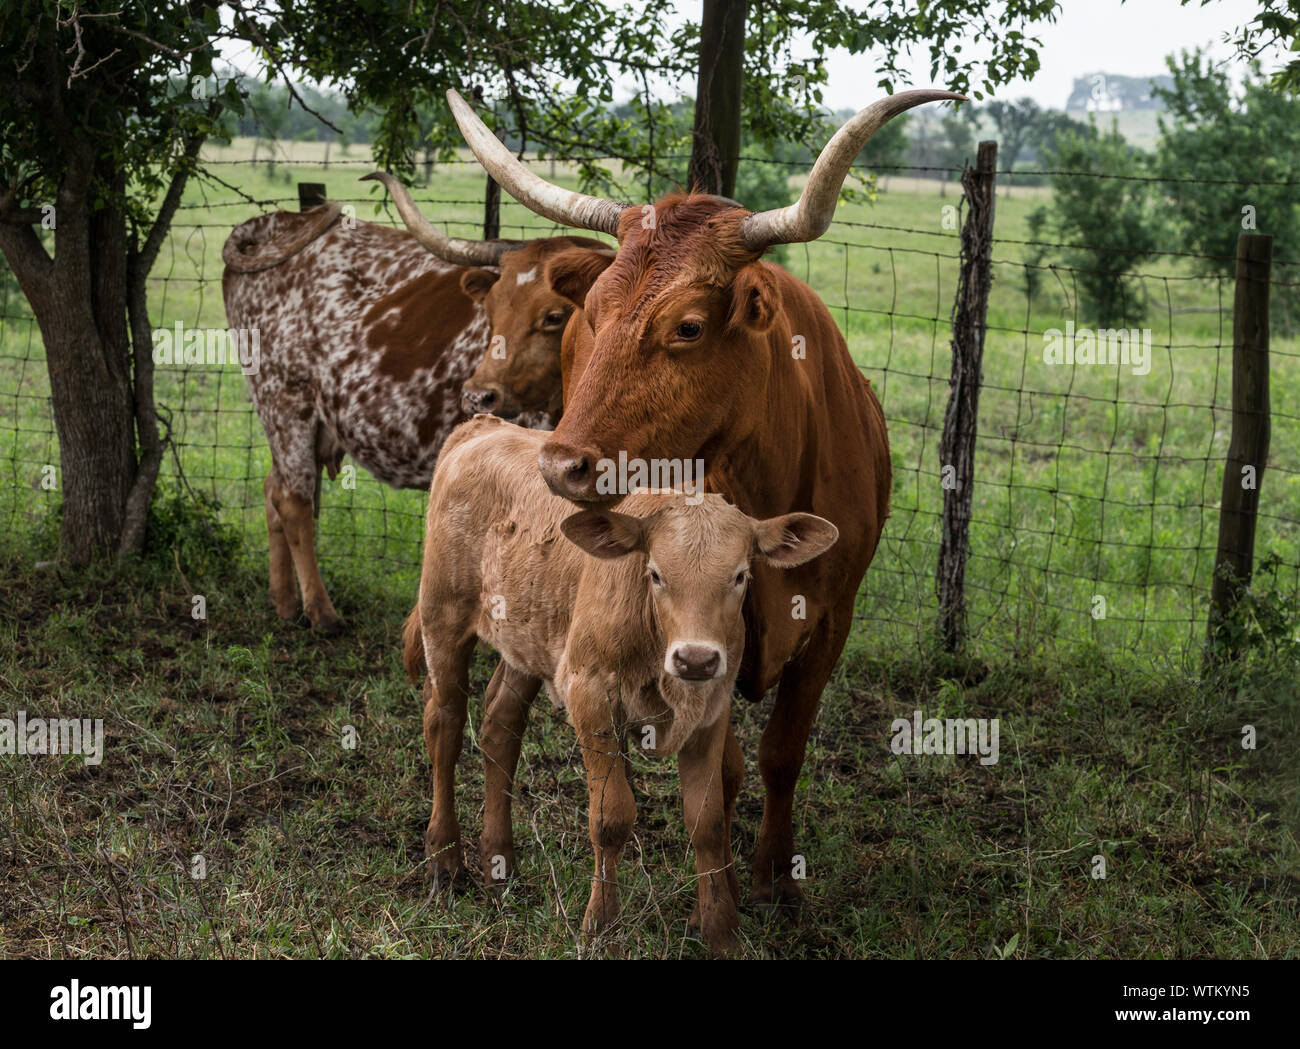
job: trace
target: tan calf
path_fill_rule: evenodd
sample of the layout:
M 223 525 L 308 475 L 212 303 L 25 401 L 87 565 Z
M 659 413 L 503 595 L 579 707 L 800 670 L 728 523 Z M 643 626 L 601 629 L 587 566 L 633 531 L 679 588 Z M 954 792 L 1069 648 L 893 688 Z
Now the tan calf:
M 678 756 L 688 833 L 696 854 L 698 923 L 715 954 L 730 950 L 738 923 L 735 880 L 723 783 L 730 699 L 745 640 L 741 608 L 754 561 L 787 568 L 814 558 L 836 540 L 837 529 L 822 518 L 798 513 L 756 522 L 719 496 L 640 492 L 628 496 L 619 511 L 580 510 L 550 492 L 535 465 L 546 436 L 482 415 L 456 429 L 445 444 L 432 483 L 419 601 L 407 631 L 407 669 L 427 664 L 424 735 L 433 766 L 433 807 L 426 835 L 426 854 L 435 877 L 457 875 L 465 865 L 454 801 L 454 770 L 463 740 L 470 660 L 478 638 L 495 648 L 509 668 L 490 699 L 483 732 L 489 765 L 482 861 L 488 873 L 510 843 L 507 763 L 492 771 L 494 752 L 516 750 L 502 736 L 508 726 L 518 735 L 539 681 L 568 713 L 581 745 L 589 789 L 589 825 L 596 865 L 582 929 L 587 935 L 610 928 L 618 919 L 617 867 L 636 815 L 622 747 L 626 735 L 654 756 Z

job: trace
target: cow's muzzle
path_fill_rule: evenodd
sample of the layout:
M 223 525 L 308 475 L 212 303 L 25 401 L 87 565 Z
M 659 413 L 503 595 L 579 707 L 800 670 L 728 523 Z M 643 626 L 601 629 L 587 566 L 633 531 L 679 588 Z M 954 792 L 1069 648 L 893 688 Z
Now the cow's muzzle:
M 599 492 L 597 486 L 597 467 L 601 456 L 593 449 L 579 449 L 551 440 L 543 448 L 539 456 L 539 467 L 548 486 L 553 493 L 572 502 L 588 505 L 600 505 L 614 503 L 622 497 L 620 492 Z
M 462 409 L 467 415 L 482 414 L 493 414 L 506 419 L 513 418 L 519 414 L 519 410 L 508 404 L 500 390 L 489 386 L 473 387 L 467 385 L 462 388 L 461 404 Z
M 686 681 L 699 682 L 712 680 L 725 673 L 726 665 L 725 653 L 718 645 L 707 642 L 679 642 L 671 646 L 665 661 L 665 670 L 674 676 Z

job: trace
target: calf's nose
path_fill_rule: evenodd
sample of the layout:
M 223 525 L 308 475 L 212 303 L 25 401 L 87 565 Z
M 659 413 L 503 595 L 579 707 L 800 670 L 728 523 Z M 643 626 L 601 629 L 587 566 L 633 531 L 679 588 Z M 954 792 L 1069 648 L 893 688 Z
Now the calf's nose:
M 596 466 L 599 456 L 594 451 L 574 448 L 554 441 L 545 444 L 539 456 L 539 464 L 543 477 L 551 491 L 562 498 L 581 503 L 611 502 L 618 495 L 598 493 L 596 483 Z
M 466 414 L 493 413 L 500 407 L 501 399 L 499 391 L 489 388 L 474 388 L 467 386 L 462 389 L 462 408 Z
M 723 665 L 722 652 L 716 645 L 692 642 L 674 645 L 670 654 L 669 669 L 674 675 L 685 680 L 696 681 L 703 681 L 712 679 L 720 674 Z

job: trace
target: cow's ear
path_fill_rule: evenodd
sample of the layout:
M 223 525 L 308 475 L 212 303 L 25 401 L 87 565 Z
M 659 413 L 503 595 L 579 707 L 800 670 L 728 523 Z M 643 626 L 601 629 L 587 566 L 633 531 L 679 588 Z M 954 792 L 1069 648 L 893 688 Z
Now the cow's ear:
M 611 511 L 583 510 L 568 517 L 561 524 L 562 533 L 576 545 L 591 555 L 605 559 L 615 559 L 644 548 L 645 526 L 640 519 Z
M 774 279 L 762 263 L 756 262 L 742 268 L 737 274 L 732 284 L 732 304 L 728 323 L 731 327 L 742 326 L 760 334 L 768 330 L 775 319 L 778 290 Z
M 476 303 L 481 303 L 496 282 L 500 277 L 499 271 L 476 267 L 468 269 L 462 274 L 460 282 L 462 291 Z
M 805 513 L 793 513 L 753 523 L 756 550 L 767 563 L 780 568 L 794 567 L 817 557 L 838 540 L 838 529 L 830 522 L 820 517 Z
M 574 248 L 558 253 L 547 264 L 546 273 L 547 281 L 554 292 L 572 302 L 579 308 L 584 308 L 586 295 L 596 280 L 613 261 L 617 253 L 612 250 Z

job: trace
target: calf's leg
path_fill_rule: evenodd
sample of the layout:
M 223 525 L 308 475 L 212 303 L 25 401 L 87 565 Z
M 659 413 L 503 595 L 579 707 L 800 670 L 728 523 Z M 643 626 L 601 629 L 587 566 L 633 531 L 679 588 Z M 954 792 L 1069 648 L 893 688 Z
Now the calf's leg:
M 735 806 L 743 784 L 744 770 L 743 753 L 728 720 L 721 759 L 722 792 L 725 826 L 725 838 L 730 855 Z M 734 859 L 727 865 L 726 874 L 733 900 L 739 901 L 741 897 Z M 701 935 L 700 903 L 697 895 L 697 901 L 687 927 L 688 935 L 696 936 Z
M 484 824 L 480 840 L 481 862 L 484 879 L 489 885 L 500 884 L 515 872 L 515 859 L 511 815 L 513 783 L 531 705 L 542 682 L 513 668 L 502 659 L 499 663 L 487 688 L 484 720 L 480 734 L 480 745 L 484 758 Z
M 729 822 L 725 801 L 724 755 L 729 734 L 729 714 L 725 713 L 713 725 L 696 733 L 680 750 L 678 759 L 687 828 L 696 857 L 698 920 L 713 956 L 723 956 L 734 950 L 739 918 L 734 889 L 734 865 L 728 833 Z
M 732 829 L 736 804 L 743 785 L 744 771 L 744 757 L 730 721 L 730 717 L 726 716 L 726 732 L 722 755 L 722 772 L 723 802 L 725 817 L 725 831 L 727 846 L 730 854 L 732 840 Z M 733 899 L 737 901 L 741 898 L 734 861 L 727 868 L 727 876 L 731 889 Z
M 435 885 L 453 880 L 464 870 L 464 857 L 455 805 L 454 789 L 456 764 L 462 749 L 468 697 L 468 669 L 474 646 L 474 636 L 451 644 L 429 643 L 430 637 L 426 631 L 426 652 L 429 659 L 428 676 L 425 683 L 424 736 L 432 767 L 433 798 L 431 816 L 425 833 L 426 857 Z
M 583 923 L 583 934 L 590 937 L 612 928 L 618 920 L 620 908 L 617 883 L 618 865 L 636 817 L 635 802 L 628 782 L 622 746 L 611 720 L 609 707 L 603 689 L 593 689 L 585 696 L 577 688 L 570 690 L 569 707 L 584 760 L 589 794 L 589 832 L 595 855 L 592 889 Z

